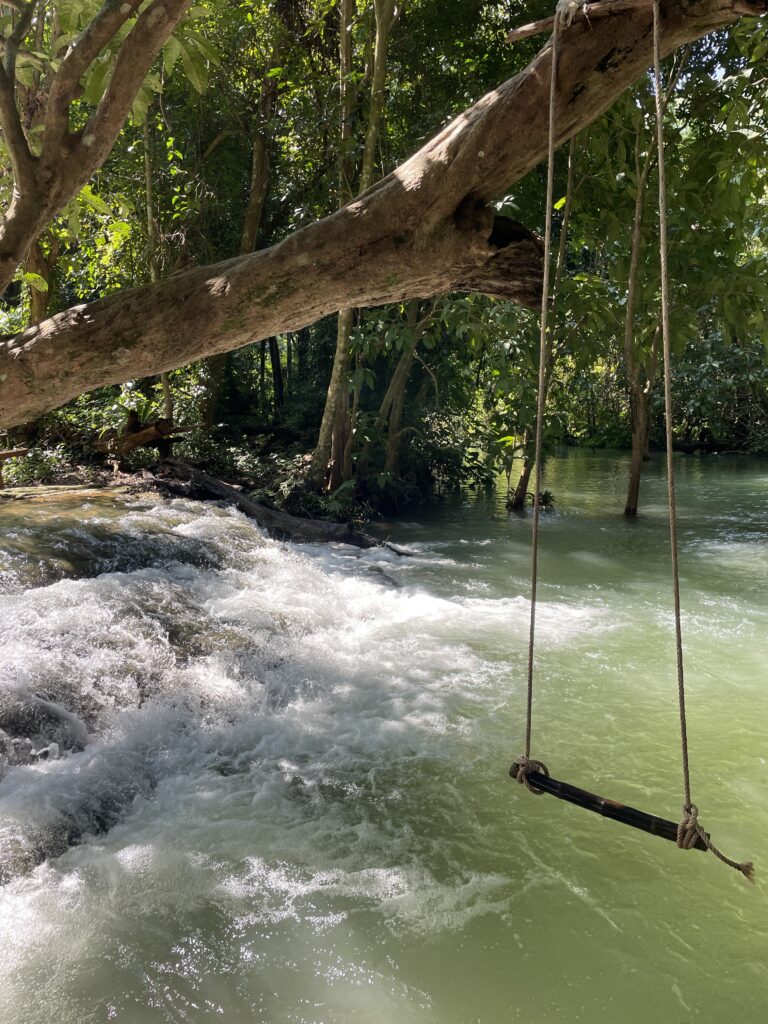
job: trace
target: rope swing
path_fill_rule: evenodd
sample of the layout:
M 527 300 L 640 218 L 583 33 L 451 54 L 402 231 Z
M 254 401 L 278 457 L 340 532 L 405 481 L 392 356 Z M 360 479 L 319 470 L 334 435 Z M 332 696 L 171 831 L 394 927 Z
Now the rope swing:
M 542 447 L 549 302 L 555 143 L 555 109 L 559 52 L 561 32 L 569 27 L 584 0 L 558 0 L 551 42 L 546 209 L 534 467 L 535 471 L 532 534 L 530 619 L 527 670 L 527 703 L 524 751 L 511 766 L 509 774 L 535 795 L 549 794 L 602 815 L 675 842 L 679 848 L 709 850 L 721 861 L 739 871 L 749 880 L 754 879 L 752 862 L 739 863 L 725 856 L 713 843 L 698 821 L 698 810 L 691 797 L 681 615 L 674 470 L 669 313 L 670 308 L 667 245 L 667 221 L 663 113 L 660 59 L 660 15 L 659 0 L 653 2 L 653 29 L 654 87 L 658 164 L 660 257 L 661 279 L 661 325 L 663 350 L 666 451 L 669 520 L 683 790 L 682 819 L 676 823 L 615 802 L 552 778 L 545 764 L 531 757 L 535 638 L 538 571 L 538 552 L 542 466 Z

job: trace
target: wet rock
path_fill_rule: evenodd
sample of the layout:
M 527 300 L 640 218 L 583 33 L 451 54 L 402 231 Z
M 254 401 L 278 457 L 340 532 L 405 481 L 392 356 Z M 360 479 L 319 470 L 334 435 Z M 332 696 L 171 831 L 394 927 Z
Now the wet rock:
M 59 703 L 37 694 L 28 694 L 23 697 L 0 694 L 0 731 L 12 738 L 11 742 L 16 745 L 16 760 L 11 763 L 28 764 L 34 760 L 32 753 L 35 748 L 39 750 L 56 746 L 57 750 L 77 751 L 83 749 L 88 740 L 88 731 L 78 716 Z
M 30 739 L 26 738 L 14 738 L 11 742 L 11 755 L 8 762 L 13 766 L 30 764 L 34 762 L 33 745 Z
M 59 744 L 52 742 L 47 746 L 37 750 L 34 750 L 32 756 L 35 761 L 42 761 L 58 759 L 60 756 L 60 749 Z
M 14 878 L 28 873 L 49 857 L 60 856 L 77 838 L 76 832 L 64 822 L 55 822 L 42 827 L 7 825 L 0 828 L 0 885 L 6 884 Z

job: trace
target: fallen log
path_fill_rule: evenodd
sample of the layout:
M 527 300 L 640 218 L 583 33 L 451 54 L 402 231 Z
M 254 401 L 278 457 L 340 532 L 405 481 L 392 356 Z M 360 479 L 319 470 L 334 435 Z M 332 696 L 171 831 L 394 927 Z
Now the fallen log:
M 211 496 L 225 500 L 253 519 L 269 532 L 299 542 L 319 543 L 335 542 L 348 544 L 362 548 L 378 547 L 381 542 L 370 536 L 354 529 L 348 524 L 301 518 L 269 507 L 248 497 L 236 488 L 178 459 L 168 458 L 163 463 L 181 478 L 190 480 L 195 488 Z M 167 486 L 169 482 L 161 479 L 160 483 Z
M 143 425 L 140 429 L 115 436 L 106 437 L 99 441 L 96 446 L 97 450 L 108 454 L 125 455 L 139 447 L 157 445 L 159 441 L 164 444 L 171 444 L 178 440 L 178 435 L 199 429 L 199 425 L 181 426 L 173 426 L 168 419 L 161 419 L 152 423 Z

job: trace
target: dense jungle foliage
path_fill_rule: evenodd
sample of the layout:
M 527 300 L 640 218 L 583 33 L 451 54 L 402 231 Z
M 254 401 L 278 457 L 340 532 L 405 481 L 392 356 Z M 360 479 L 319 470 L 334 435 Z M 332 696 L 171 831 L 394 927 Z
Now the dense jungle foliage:
M 399 164 L 451 118 L 528 63 L 543 41 L 537 37 L 510 46 L 504 36 L 514 25 L 549 13 L 544 3 L 351 0 L 200 0 L 164 46 L 105 165 L 40 235 L 1 303 L 2 333 L 10 334 L 59 310 L 141 283 L 274 244 L 295 229 L 332 211 Z M 173 371 L 167 376 L 100 389 L 8 434 L 5 447 L 26 444 L 30 453 L 5 465 L 5 483 L 85 479 L 102 471 L 96 444 L 106 431 L 122 431 L 130 409 L 145 423 L 164 415 L 196 429 L 183 435 L 174 452 L 273 501 L 336 517 L 404 507 L 463 484 L 486 487 L 506 473 L 511 502 L 524 505 L 534 417 L 538 366 L 538 313 L 479 295 L 448 296 L 361 310 Z M 747 20 L 680 52 L 666 62 L 666 147 L 673 298 L 675 432 L 681 449 L 768 454 L 768 41 L 762 24 Z M 642 456 L 662 441 L 655 129 L 651 80 L 645 77 L 608 112 L 558 153 L 556 167 L 554 308 L 545 443 L 634 448 Z M 66 45 L 101 6 L 91 0 L 61 0 L 32 26 L 16 67 L 17 87 L 33 123 L 47 99 L 46 80 Z M 498 204 L 499 212 L 543 232 L 546 172 L 542 165 Z M 314 480 L 311 474 L 337 343 L 346 356 L 331 448 Z M 82 83 L 82 114 L 99 99 L 110 69 L 106 59 L 94 62 Z M 122 468 L 135 470 L 158 461 L 154 448 L 125 457 Z M 0 30 L 8 39 L 18 14 L 1 4 Z M 9 159 L 2 158 L 0 188 L 10 190 Z

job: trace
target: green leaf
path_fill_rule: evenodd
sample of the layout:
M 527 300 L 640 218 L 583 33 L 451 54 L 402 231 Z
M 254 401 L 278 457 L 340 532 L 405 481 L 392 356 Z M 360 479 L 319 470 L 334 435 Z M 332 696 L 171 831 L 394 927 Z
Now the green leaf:
M 108 59 L 103 61 L 99 61 L 95 63 L 87 78 L 83 99 L 87 103 L 94 106 L 98 104 L 105 90 L 108 78 L 112 69 L 112 62 Z
M 201 94 L 206 91 L 208 83 L 208 72 L 206 62 L 203 56 L 198 49 L 193 49 L 182 46 L 181 51 L 182 64 L 185 75 L 197 92 Z
M 92 186 L 86 184 L 79 194 L 79 198 L 82 203 L 99 213 L 107 216 L 111 215 L 111 210 L 108 204 L 98 195 L 93 190 Z
M 23 275 L 23 281 L 32 288 L 40 292 L 48 292 L 49 288 L 48 283 L 42 276 L 31 272 L 25 272 Z
M 199 50 L 203 57 L 216 66 L 220 66 L 221 60 L 219 53 L 213 45 L 203 36 L 197 33 L 190 33 L 188 36 L 189 41 Z
M 178 59 L 182 53 L 182 47 L 180 42 L 175 36 L 171 36 L 163 48 L 163 64 L 166 75 L 170 75 Z

